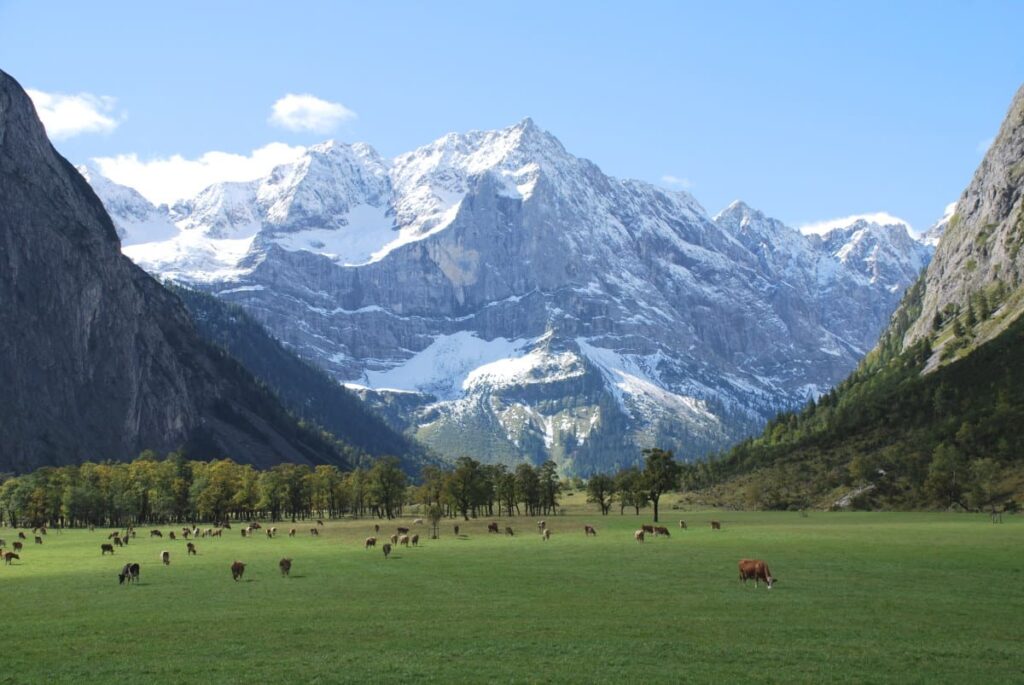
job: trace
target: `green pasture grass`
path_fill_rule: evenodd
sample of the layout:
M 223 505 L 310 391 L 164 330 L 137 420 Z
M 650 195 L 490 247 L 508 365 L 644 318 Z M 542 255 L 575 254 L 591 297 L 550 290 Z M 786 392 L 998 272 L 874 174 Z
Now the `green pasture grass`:
M 296 524 L 298 536 L 287 538 L 291 522 L 278 523 L 279 537 L 242 539 L 237 525 L 220 539 L 197 539 L 198 556 L 186 557 L 184 540 L 149 539 L 147 527 L 112 557 L 99 554 L 109 530 L 49 532 L 42 546 L 27 541 L 20 562 L 0 567 L 0 683 L 108 683 L 561 682 L 671 683 L 690 682 L 1012 683 L 1024 681 L 1024 517 L 1008 517 L 1001 526 L 975 515 L 896 513 L 799 513 L 670 512 L 664 503 L 663 519 L 672 536 L 635 543 L 632 533 L 650 514 L 601 516 L 586 506 L 569 507 L 566 515 L 546 517 L 553 539 L 542 542 L 533 517 L 495 519 L 516 529 L 513 538 L 486 533 L 487 518 L 460 523 L 463 535 L 454 537 L 450 519 L 442 523 L 440 540 L 429 540 L 428 526 L 416 526 L 422 546 L 397 549 L 386 561 L 380 549 L 364 550 L 361 541 L 373 531 L 373 519 L 333 521 L 314 539 L 309 521 Z M 764 558 L 780 581 L 772 591 L 738 583 L 736 563 L 742 557 Z M 116 572 L 129 560 L 141 563 L 141 584 L 119 587 Z M 236 559 L 247 563 L 243 582 L 232 582 L 229 566 Z M 294 559 L 291 578 L 281 578 L 277 563 L 282 556 Z M 382 523 L 382 535 L 413 518 Z M 596 525 L 598 537 L 584 538 L 583 523 Z M 161 550 L 172 552 L 170 567 L 158 563 Z M 710 531 L 711 518 L 723 521 L 722 531 Z M 1 530 L 10 547 L 16 532 Z

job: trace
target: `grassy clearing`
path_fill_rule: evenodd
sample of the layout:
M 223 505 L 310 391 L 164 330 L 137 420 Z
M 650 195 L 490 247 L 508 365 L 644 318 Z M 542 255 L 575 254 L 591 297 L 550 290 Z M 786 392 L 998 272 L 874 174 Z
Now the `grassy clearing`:
M 678 530 L 678 512 L 667 513 L 673 537 L 635 544 L 631 533 L 645 517 L 600 516 L 580 506 L 566 516 L 548 517 L 553 539 L 542 543 L 532 519 L 512 519 L 516 537 L 487 535 L 484 520 L 462 523 L 464 537 L 455 538 L 447 521 L 439 541 L 424 540 L 420 549 L 399 549 L 386 562 L 380 550 L 363 551 L 361 542 L 372 530 L 373 521 L 330 522 L 319 539 L 303 523 L 298 537 L 241 539 L 239 530 L 225 531 L 226 538 L 197 540 L 198 557 L 186 558 L 184 541 L 148 539 L 146 530 L 112 558 L 99 556 L 107 531 L 50 532 L 42 546 L 27 544 L 21 563 L 0 567 L 2 682 L 259 682 L 423 681 L 446 682 L 730 682 L 1019 682 L 1024 664 L 1019 614 L 1024 598 L 1024 517 L 1010 517 L 1000 526 L 974 515 L 863 513 L 686 513 L 691 529 Z M 772 591 L 739 586 L 735 563 L 740 557 L 764 557 L 781 581 Z M 142 563 L 141 585 L 119 588 L 115 573 L 128 560 Z M 228 566 L 234 558 L 248 563 L 244 582 L 233 583 Z M 291 579 L 280 578 L 276 563 L 283 555 L 295 559 Z M 157 557 L 164 548 L 172 552 L 171 567 L 161 567 Z M 585 521 L 598 527 L 598 538 L 583 538 Z M 706 521 L 722 519 L 724 530 L 712 533 Z M 9 544 L 15 536 L 9 529 L 0 534 Z

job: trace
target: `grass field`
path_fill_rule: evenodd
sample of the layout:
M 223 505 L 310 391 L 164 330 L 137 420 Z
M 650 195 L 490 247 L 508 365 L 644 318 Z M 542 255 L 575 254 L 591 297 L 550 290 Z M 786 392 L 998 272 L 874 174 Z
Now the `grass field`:
M 570 507 L 567 516 L 546 517 L 554 537 L 543 543 L 531 518 L 511 519 L 515 538 L 486 534 L 486 519 L 462 524 L 464 537 L 454 538 L 450 521 L 442 524 L 442 537 L 384 559 L 380 549 L 364 551 L 360 541 L 373 530 L 371 520 L 329 522 L 320 538 L 313 538 L 304 522 L 297 537 L 242 539 L 236 526 L 221 539 L 199 539 L 197 557 L 186 558 L 184 541 L 149 539 L 147 529 L 112 557 L 99 555 L 108 531 L 50 531 L 43 545 L 26 544 L 20 563 L 0 567 L 0 683 L 75 682 L 409 682 L 892 682 L 1007 683 L 1024 681 L 1024 517 L 1008 517 L 1001 526 L 974 515 L 861 513 L 663 513 L 673 536 L 637 544 L 631 534 L 649 516 L 600 516 L 587 509 Z M 741 557 L 764 557 L 780 581 L 772 591 L 739 585 L 735 563 Z M 118 587 L 116 573 L 128 560 L 142 563 L 140 585 Z M 247 563 L 244 582 L 233 583 L 228 567 L 234 558 Z M 283 555 L 295 559 L 291 578 L 281 578 L 276 564 Z M 172 565 L 163 568 L 157 557 L 164 548 L 172 552 Z M 598 538 L 584 538 L 583 522 L 597 526 Z M 706 521 L 722 519 L 723 530 L 712 533 Z M 691 523 L 688 531 L 677 529 L 680 515 Z M 15 535 L 7 528 L 0 533 L 10 544 Z

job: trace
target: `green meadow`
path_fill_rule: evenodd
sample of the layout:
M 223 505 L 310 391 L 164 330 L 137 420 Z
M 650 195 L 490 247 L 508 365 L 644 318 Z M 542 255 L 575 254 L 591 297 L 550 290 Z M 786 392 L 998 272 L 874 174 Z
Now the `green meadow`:
M 243 539 L 237 526 L 219 538 L 197 539 L 198 556 L 186 557 L 184 540 L 149 539 L 147 527 L 112 557 L 99 554 L 109 530 L 49 532 L 40 546 L 27 539 L 21 560 L 0 570 L 0 683 L 221 682 L 763 682 L 1011 683 L 1024 680 L 1024 516 L 993 525 L 985 516 L 912 513 L 770 513 L 670 511 L 664 502 L 662 523 L 671 526 L 671 537 L 634 542 L 632 533 L 650 514 L 602 517 L 587 506 L 568 506 L 564 515 L 546 517 L 553 539 L 542 542 L 533 518 L 494 519 L 515 529 L 514 537 L 486 533 L 487 518 L 460 523 L 462 535 L 456 538 L 447 519 L 436 541 L 419 525 L 420 548 L 399 548 L 386 561 L 380 549 L 363 550 L 362 540 L 373 531 L 373 519 L 329 521 L 318 538 L 300 521 L 296 538 L 286 537 L 291 522 L 278 523 L 279 537 Z M 764 558 L 779 581 L 773 590 L 738 583 L 736 564 L 741 557 Z M 129 560 L 141 563 L 141 584 L 119 587 L 116 573 Z M 236 559 L 247 563 L 244 581 L 233 583 L 228 566 Z M 294 559 L 291 578 L 280 577 L 278 559 Z M 597 527 L 597 538 L 584 538 L 584 522 Z M 382 524 L 381 536 L 411 519 Z M 159 564 L 161 550 L 171 551 L 170 567 Z M 711 531 L 708 520 L 722 520 L 722 531 Z M 16 531 L 0 531 L 9 548 Z

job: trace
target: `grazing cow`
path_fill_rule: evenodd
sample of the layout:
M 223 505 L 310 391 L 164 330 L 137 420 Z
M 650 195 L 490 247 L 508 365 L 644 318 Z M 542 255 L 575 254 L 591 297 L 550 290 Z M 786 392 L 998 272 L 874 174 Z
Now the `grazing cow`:
M 119 584 L 124 584 L 127 579 L 129 585 L 130 584 L 139 582 L 140 566 L 138 563 L 127 563 L 122 569 L 119 575 Z
M 150 531 L 150 537 L 158 537 L 162 538 L 162 532 L 159 530 L 155 530 L 155 529 Z
M 185 527 L 182 528 L 182 533 L 183 537 L 188 538 L 191 532 L 189 528 Z
M 642 529 L 634 531 L 634 538 L 637 542 L 644 543 L 645 531 Z
M 222 529 L 218 528 L 219 529 L 214 530 L 212 534 L 213 537 L 221 537 L 222 535 Z
M 643 524 L 642 526 L 642 530 L 647 534 L 655 534 L 654 526 L 652 525 Z
M 396 532 L 401 535 L 403 534 L 407 534 L 410 532 L 409 528 L 405 527 L 396 527 Z
M 585 536 L 591 536 L 591 535 L 595 536 L 597 535 L 596 531 L 594 527 L 590 525 L 585 525 L 584 528 L 585 532 Z
M 710 523 L 712 530 L 720 530 L 721 528 L 721 524 L 720 522 L 716 520 L 711 520 Z
M 291 528 L 289 532 L 289 537 L 293 537 L 296 535 L 297 531 L 295 528 Z
M 408 547 L 410 539 L 409 535 L 402 535 L 399 539 L 399 544 Z
M 310 528 L 311 535 L 316 536 L 320 535 L 319 534 L 319 532 L 317 528 L 312 528 L 311 530 Z
M 419 535 L 417 534 L 413 534 L 411 538 L 411 542 L 413 546 L 418 546 L 419 539 Z
M 773 584 L 776 580 L 771 574 L 766 563 L 762 560 L 758 559 L 742 559 L 738 562 L 739 572 L 739 580 L 745 583 L 750 578 L 755 579 L 755 586 L 756 588 L 761 580 L 765 581 L 770 590 Z
M 388 558 L 390 554 L 392 549 L 392 545 L 388 543 L 384 543 L 382 547 L 383 553 L 386 559 Z
M 390 540 L 392 545 L 397 545 L 398 541 L 398 536 L 399 535 L 395 534 L 391 536 Z
M 113 542 L 114 546 L 119 547 L 123 546 L 123 543 L 121 538 L 117 536 L 113 537 Z
M 287 577 L 289 576 L 292 564 L 292 560 L 288 558 L 282 558 L 279 563 L 279 566 L 282 576 Z
M 187 555 L 197 555 L 196 547 L 193 543 L 189 542 L 188 544 L 187 542 Z
M 324 527 L 324 523 L 322 519 L 317 519 L 317 525 L 322 527 L 323 525 Z
M 114 549 L 112 544 L 106 543 L 101 543 L 101 557 L 107 553 L 114 554 Z
M 242 577 L 244 573 L 245 568 L 245 564 L 236 560 L 232 563 L 231 568 L 232 577 L 235 582 L 239 581 Z
M 687 525 L 685 521 L 686 520 L 681 520 L 680 519 L 679 524 L 680 529 L 684 529 L 685 530 L 687 529 Z
M 492 522 L 488 524 L 488 532 L 491 533 L 495 533 L 495 534 L 499 533 L 499 530 L 497 522 Z
M 272 533 L 270 529 L 268 529 L 267 528 L 266 535 L 268 538 L 272 538 L 273 537 Z
M 20 560 L 20 556 L 13 552 L 6 552 L 3 556 L 4 563 L 7 565 L 11 565 L 14 559 Z
M 176 535 L 174 531 L 170 531 L 172 532 L 169 532 L 169 536 L 170 540 L 176 540 Z
M 15 551 L 21 551 L 23 548 L 23 543 L 19 541 L 15 541 L 12 546 Z
M 418 518 L 413 521 L 414 526 L 415 525 L 421 525 L 423 524 L 423 520 L 422 518 Z
M 160 556 L 162 563 L 166 566 L 170 564 L 170 555 L 169 551 L 162 551 Z
M 550 529 L 545 528 L 542 535 L 542 540 L 546 541 L 550 539 L 551 535 L 551 533 Z
M 364 549 L 376 546 L 376 537 L 366 537 L 364 544 Z
M 43 541 L 41 537 L 39 536 L 35 536 L 34 538 L 35 544 L 39 544 L 39 545 L 43 544 Z
M 460 526 L 456 524 L 453 528 L 454 528 L 454 533 L 457 537 L 459 534 L 460 530 Z
M 19 531 L 18 534 L 19 539 L 23 540 L 27 539 L 27 538 L 24 532 Z
M 655 526 L 655 536 L 663 535 L 670 538 L 670 533 L 667 527 L 661 526 Z
M 272 527 L 268 529 L 269 534 L 270 532 L 271 537 L 276 537 L 277 532 L 277 528 L 276 527 Z
M 508 536 L 513 536 L 514 534 L 512 527 L 506 525 L 505 530 L 505 534 Z

